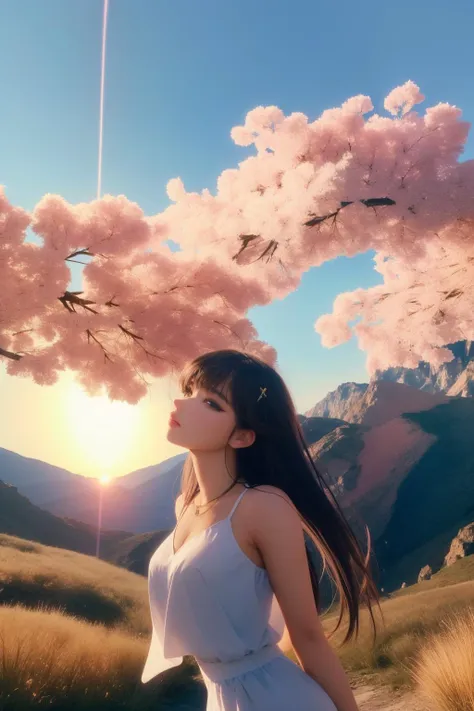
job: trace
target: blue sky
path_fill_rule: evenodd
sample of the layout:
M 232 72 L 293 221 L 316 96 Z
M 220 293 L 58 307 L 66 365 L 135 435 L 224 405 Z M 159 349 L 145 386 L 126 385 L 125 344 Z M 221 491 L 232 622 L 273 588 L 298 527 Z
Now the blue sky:
M 228 135 L 232 126 L 242 123 L 247 111 L 258 105 L 276 104 L 286 112 L 303 111 L 313 118 L 359 92 L 371 96 L 377 110 L 383 111 L 383 98 L 394 87 L 412 78 L 427 97 L 427 106 L 443 100 L 461 107 L 467 121 L 474 118 L 474 93 L 472 89 L 474 5 L 472 1 L 400 0 L 396 3 L 295 0 L 110 0 L 105 108 L 103 192 L 125 194 L 152 215 L 168 205 L 165 187 L 168 179 L 180 175 L 188 189 L 214 188 L 218 173 L 247 156 L 247 149 L 235 146 Z M 0 33 L 0 82 L 3 90 L 0 118 L 0 178 L 11 201 L 30 210 L 45 192 L 59 193 L 72 202 L 94 199 L 96 189 L 102 0 L 3 0 Z M 299 290 L 280 302 L 249 312 L 262 337 L 279 350 L 280 364 L 301 410 L 345 380 L 366 380 L 363 355 L 354 343 L 332 350 L 323 349 L 312 325 L 317 317 L 330 309 L 333 298 L 341 291 L 378 283 L 368 254 L 349 260 L 339 260 L 307 273 Z M 471 137 L 466 158 L 473 156 L 474 141 Z

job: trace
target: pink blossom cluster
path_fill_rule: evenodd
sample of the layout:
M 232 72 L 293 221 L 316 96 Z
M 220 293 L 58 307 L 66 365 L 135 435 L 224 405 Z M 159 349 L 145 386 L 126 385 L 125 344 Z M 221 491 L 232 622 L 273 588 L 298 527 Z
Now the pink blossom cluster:
M 238 263 L 265 285 L 269 301 L 293 290 L 306 270 L 342 255 L 349 257 L 372 250 L 376 252 L 375 267 L 384 280 L 381 286 L 342 294 L 335 300 L 333 313 L 319 317 L 315 327 L 325 346 L 335 346 L 356 336 L 361 348 L 367 352 L 368 371 L 396 365 L 413 366 L 423 359 L 435 366 L 453 357 L 444 346 L 459 339 L 474 339 L 474 161 L 459 161 L 470 128 L 458 108 L 443 103 L 429 108 L 421 115 L 412 109 L 425 98 L 411 80 L 386 96 L 384 107 L 392 116 L 377 115 L 368 96 L 356 96 L 311 122 L 301 112 L 286 116 L 276 107 L 259 107 L 248 113 L 244 126 L 234 128 L 231 135 L 238 145 L 253 145 L 256 152 L 233 169 L 224 171 L 218 179 L 216 192 L 186 193 L 180 179 L 169 182 L 169 197 L 176 202 L 156 219 L 185 250 L 198 249 L 203 255 L 219 250 L 220 258 Z
M 261 340 L 246 314 L 252 306 L 268 304 L 296 289 L 304 272 L 337 257 L 375 251 L 375 266 L 383 281 L 379 286 L 338 295 L 331 314 L 318 317 L 315 328 L 329 348 L 356 336 L 367 357 L 369 371 L 395 365 L 414 366 L 422 359 L 438 365 L 452 357 L 445 344 L 462 339 L 474 339 L 474 161 L 460 161 L 469 128 L 456 107 L 441 103 L 420 114 L 412 109 L 425 98 L 412 81 L 390 92 L 384 105 L 390 116 L 377 115 L 368 96 L 356 96 L 311 122 L 301 112 L 286 116 L 276 107 L 259 107 L 249 112 L 244 125 L 232 129 L 232 139 L 241 146 L 253 146 L 253 154 L 219 176 L 215 192 L 187 193 L 179 177 L 168 182 L 169 207 L 156 216 L 146 217 L 140 207 L 123 196 L 107 197 L 86 204 L 72 205 L 59 196 L 45 195 L 31 215 L 12 205 L 0 192 L 0 352 L 11 375 L 31 376 L 39 384 L 53 384 L 61 370 L 70 369 L 91 395 L 105 386 L 110 397 L 135 403 L 147 392 L 146 376 L 159 377 L 181 368 L 185 361 L 203 351 L 223 347 L 243 348 L 274 364 L 277 353 Z M 83 270 L 83 293 L 69 292 L 71 262 L 91 258 Z M 41 245 L 25 242 L 28 227 L 43 241 Z M 180 246 L 179 253 L 169 250 L 169 238 Z
M 147 375 L 156 378 L 181 370 L 186 361 L 205 350 L 232 347 L 248 350 L 273 364 L 277 355 L 272 347 L 258 340 L 256 330 L 245 315 L 249 307 L 265 297 L 262 288 L 256 282 L 251 289 L 236 281 L 229 270 L 211 256 L 200 259 L 183 252 L 173 253 L 165 242 L 165 234 L 154 221 L 146 218 L 139 206 L 122 197 L 108 197 L 74 207 L 58 196 L 45 195 L 31 215 L 10 205 L 2 193 L 0 197 L 0 281 L 2 285 L 0 304 L 0 355 L 5 359 L 8 374 L 32 377 L 37 384 L 48 385 L 56 383 L 60 370 L 70 370 L 89 394 L 99 394 L 104 387 L 110 398 L 136 404 L 148 391 Z M 69 264 L 83 262 L 83 292 L 70 292 L 71 275 Z M 44 241 L 41 246 L 25 241 L 28 226 Z M 93 257 L 89 263 L 84 262 L 85 257 Z

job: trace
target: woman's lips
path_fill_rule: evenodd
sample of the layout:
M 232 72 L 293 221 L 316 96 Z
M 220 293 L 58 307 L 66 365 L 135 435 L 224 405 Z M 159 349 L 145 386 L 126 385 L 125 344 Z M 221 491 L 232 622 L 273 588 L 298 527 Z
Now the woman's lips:
M 173 414 L 171 414 L 169 420 L 169 426 L 172 427 L 180 427 L 180 424 L 176 419 Z

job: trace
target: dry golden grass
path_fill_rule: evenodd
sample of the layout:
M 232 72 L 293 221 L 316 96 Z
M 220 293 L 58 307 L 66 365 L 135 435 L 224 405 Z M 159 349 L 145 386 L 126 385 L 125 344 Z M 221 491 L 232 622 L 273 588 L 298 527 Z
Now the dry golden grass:
M 191 692 L 191 686 L 195 684 L 196 667 L 189 660 L 161 679 L 143 686 L 140 679 L 151 635 L 151 627 L 146 579 L 123 569 L 87 556 L 3 535 L 0 539 L 0 602 L 16 593 L 22 600 L 22 604 L 0 604 L 0 711 L 19 711 L 47 706 L 50 711 L 103 711 L 107 709 L 165 709 L 177 698 Z
M 41 697 L 65 698 L 71 693 L 90 693 L 100 700 L 102 688 L 105 697 L 120 694 L 134 685 L 139 676 L 146 651 L 146 642 L 115 630 L 109 630 L 99 625 L 93 625 L 68 617 L 57 611 L 37 610 L 27 610 L 20 606 L 0 608 L 0 641 L 1 689 L 3 695 L 14 694 L 16 688 L 22 690 L 26 701 Z
M 474 608 L 462 615 L 452 616 L 445 621 L 442 632 L 428 640 L 424 645 L 414 671 L 414 675 L 421 693 L 438 711 L 472 711 L 474 707 Z
M 175 671 L 174 676 L 157 685 L 144 686 L 141 682 L 140 677 L 149 642 L 117 630 L 109 630 L 98 624 L 93 625 L 66 616 L 59 612 L 42 609 L 35 610 L 6 606 L 0 609 L 0 708 L 4 711 L 16 711 L 45 706 L 54 711 L 68 711 L 73 708 L 83 711 L 102 711 L 106 709 L 138 709 L 142 711 L 166 707 L 194 681 L 195 670 L 189 662 Z
M 435 588 L 407 596 L 402 596 L 384 600 L 382 604 L 383 623 L 378 615 L 378 635 L 374 645 L 367 613 L 363 613 L 360 633 L 358 639 L 344 647 L 340 647 L 342 633 L 334 635 L 333 642 L 346 669 L 354 677 L 365 677 L 376 683 L 388 684 L 395 689 L 413 686 L 412 670 L 428 636 L 444 631 L 443 621 L 457 613 L 465 615 L 474 604 L 474 580 L 447 587 Z M 323 622 L 327 631 L 333 630 L 334 618 L 329 618 Z
M 3 590 L 0 596 L 0 602 L 20 603 L 28 607 L 42 603 L 91 622 L 99 622 L 113 628 L 117 627 L 132 634 L 147 635 L 152 633 L 148 605 L 147 582 L 145 578 L 119 567 L 96 558 L 67 550 L 46 546 L 0 533 L 0 579 Z

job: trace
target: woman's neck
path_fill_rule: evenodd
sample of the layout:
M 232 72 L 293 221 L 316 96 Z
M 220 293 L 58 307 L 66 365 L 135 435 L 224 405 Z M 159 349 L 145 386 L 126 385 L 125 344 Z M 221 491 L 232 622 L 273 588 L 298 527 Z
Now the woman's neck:
M 229 447 L 225 450 L 191 452 L 193 467 L 198 485 L 200 490 L 199 501 L 201 505 L 206 503 L 222 494 L 225 490 L 229 488 L 236 478 L 236 461 L 235 450 Z

